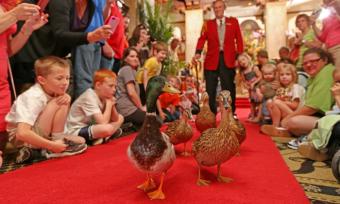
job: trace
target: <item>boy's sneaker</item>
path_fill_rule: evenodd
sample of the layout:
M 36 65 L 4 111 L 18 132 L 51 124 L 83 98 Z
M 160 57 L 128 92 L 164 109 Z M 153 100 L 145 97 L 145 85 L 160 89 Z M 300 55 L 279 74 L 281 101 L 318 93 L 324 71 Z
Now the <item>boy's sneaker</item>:
M 104 143 L 106 143 L 113 139 L 119 138 L 123 133 L 123 130 L 120 128 L 118 128 L 114 134 L 108 137 L 104 138 Z
M 46 151 L 46 155 L 44 155 L 48 158 L 53 158 L 69 156 L 79 154 L 83 152 L 87 149 L 87 145 L 86 144 L 82 144 L 76 143 L 72 141 L 65 138 L 64 137 L 64 142 L 67 146 L 68 145 L 65 150 L 65 151 L 59 153 L 55 153 L 48 151 Z
M 18 164 L 21 164 L 32 159 L 32 149 L 24 146 L 24 147 L 21 148 L 18 152 L 16 157 L 16 161 L 14 161 Z
M 331 169 L 332 167 L 332 172 L 334 176 L 338 181 L 339 183 L 340 181 L 340 148 L 334 155 L 332 160 Z
M 317 150 L 311 142 L 303 142 L 299 144 L 298 148 L 298 152 L 303 156 L 307 158 L 315 161 L 319 161 L 321 162 L 326 160 L 329 158 L 326 152 L 323 152 L 319 150 Z
M 104 143 L 104 138 L 98 138 L 100 139 L 95 139 L 91 141 L 93 142 L 90 144 L 94 146 L 99 145 Z
M 123 131 L 121 128 L 118 128 L 115 133 L 110 136 L 103 138 L 101 138 L 93 140 L 92 144 L 93 146 L 101 144 L 108 143 L 110 140 L 118 138 L 122 135 Z
M 300 144 L 304 142 L 307 142 L 307 137 L 305 134 L 304 136 L 300 136 L 299 138 L 294 139 L 289 142 L 288 142 L 287 146 L 292 149 L 297 150 Z
M 271 125 L 272 124 L 272 120 L 271 117 L 268 116 L 264 116 L 262 120 L 261 121 L 261 125 Z

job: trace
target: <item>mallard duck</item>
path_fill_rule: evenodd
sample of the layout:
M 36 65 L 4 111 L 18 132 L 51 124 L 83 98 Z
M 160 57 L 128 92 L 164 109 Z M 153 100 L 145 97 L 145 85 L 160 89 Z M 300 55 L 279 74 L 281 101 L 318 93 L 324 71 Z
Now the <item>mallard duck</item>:
M 147 174 L 147 178 L 145 182 L 137 187 L 147 192 L 150 199 L 166 199 L 162 189 L 165 174 L 172 165 L 175 159 L 175 153 L 174 148 L 169 139 L 169 137 L 160 131 L 161 124 L 156 116 L 156 102 L 158 97 L 162 92 L 179 93 L 179 91 L 175 89 L 167 83 L 165 78 L 161 76 L 154 76 L 148 82 L 146 93 L 146 101 L 147 113 L 143 124 L 139 132 L 132 143 L 129 145 L 127 153 L 130 160 L 139 170 Z M 160 186 L 154 192 L 148 192 L 156 187 L 151 174 L 161 174 Z
M 215 128 L 216 126 L 216 118 L 215 114 L 211 111 L 209 104 L 209 95 L 205 91 L 202 95 L 202 97 L 200 103 L 200 111 L 197 115 L 195 121 L 196 127 L 198 131 L 202 132 L 209 128 Z
M 198 164 L 199 169 L 198 176 L 197 185 L 209 185 L 210 181 L 201 178 L 201 166 L 212 166 L 217 165 L 217 180 L 220 182 L 230 182 L 232 179 L 221 176 L 220 168 L 221 164 L 225 162 L 234 156 L 239 150 L 239 143 L 235 133 L 230 127 L 230 119 L 229 115 L 232 111 L 229 103 L 228 102 L 228 98 L 230 95 L 230 91 L 221 91 L 218 97 L 218 101 L 221 112 L 221 120 L 219 126 L 216 128 L 212 128 L 208 129 L 202 133 L 200 137 L 193 143 L 192 152 Z
M 166 130 L 165 129 L 165 134 L 168 135 L 172 144 L 175 145 L 182 143 L 184 143 L 184 150 L 182 154 L 184 156 L 188 156 L 191 154 L 188 152 L 186 152 L 186 142 L 188 142 L 193 136 L 193 131 L 191 126 L 188 122 L 188 121 L 191 117 L 191 110 L 189 109 L 185 109 L 181 108 L 181 118 L 168 124 L 168 126 Z

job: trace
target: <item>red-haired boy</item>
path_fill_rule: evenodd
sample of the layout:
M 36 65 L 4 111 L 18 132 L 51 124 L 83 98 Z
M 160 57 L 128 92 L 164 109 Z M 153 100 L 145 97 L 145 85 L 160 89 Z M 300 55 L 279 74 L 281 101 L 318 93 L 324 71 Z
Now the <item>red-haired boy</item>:
M 92 142 L 94 144 L 99 144 L 108 141 L 110 138 L 119 136 L 123 133 L 120 128 L 123 122 L 123 116 L 118 113 L 115 107 L 116 99 L 114 96 L 116 91 L 116 74 L 110 70 L 102 69 L 95 72 L 93 80 L 93 89 L 91 88 L 87 89 L 82 95 L 80 95 L 72 105 L 67 120 L 67 132 L 70 134 L 81 136 L 88 142 Z

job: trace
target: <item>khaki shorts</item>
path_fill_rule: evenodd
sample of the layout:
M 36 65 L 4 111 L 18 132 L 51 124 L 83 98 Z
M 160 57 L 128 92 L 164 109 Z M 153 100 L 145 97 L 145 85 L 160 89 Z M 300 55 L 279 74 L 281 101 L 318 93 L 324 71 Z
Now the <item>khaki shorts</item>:
M 17 128 L 18 127 L 10 128 L 8 126 L 7 130 L 9 138 L 9 142 L 16 147 L 20 147 L 25 146 L 30 147 L 32 148 L 33 146 L 29 144 L 25 143 L 21 141 L 16 138 Z M 36 124 L 32 127 L 32 131 L 39 135 L 40 136 L 49 140 L 52 140 L 51 135 L 48 135 L 44 133 L 40 127 Z

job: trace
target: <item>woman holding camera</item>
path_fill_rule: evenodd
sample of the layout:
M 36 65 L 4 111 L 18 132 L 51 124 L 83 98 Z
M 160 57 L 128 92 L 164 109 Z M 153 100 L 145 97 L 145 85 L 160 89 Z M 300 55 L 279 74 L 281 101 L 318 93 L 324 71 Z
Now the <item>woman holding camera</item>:
M 323 0 L 324 5 L 326 9 L 330 12 L 330 15 L 323 19 L 322 22 L 323 26 L 320 30 L 316 25 L 316 19 L 320 16 L 320 11 L 315 14 L 311 16 L 311 19 L 312 27 L 318 39 L 325 44 L 327 49 L 332 55 L 335 61 L 336 68 L 340 68 L 340 1 L 338 0 Z

